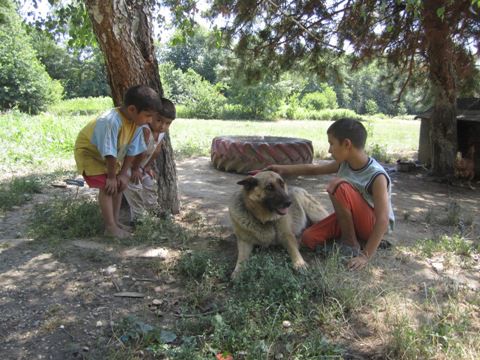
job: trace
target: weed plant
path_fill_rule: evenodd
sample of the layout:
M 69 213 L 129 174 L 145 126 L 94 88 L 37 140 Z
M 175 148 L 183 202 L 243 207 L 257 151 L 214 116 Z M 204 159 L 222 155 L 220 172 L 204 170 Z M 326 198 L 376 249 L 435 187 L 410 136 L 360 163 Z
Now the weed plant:
M 460 224 L 461 218 L 461 208 L 457 201 L 453 201 L 448 203 L 446 211 L 447 213 L 444 223 L 449 226 L 457 226 Z
M 198 281 L 202 280 L 202 278 L 215 276 L 219 269 L 214 265 L 214 261 L 209 253 L 202 251 L 198 251 L 186 253 L 178 262 L 176 268 L 179 274 L 185 278 L 189 280 L 193 280 Z
M 392 162 L 392 159 L 387 150 L 386 146 L 381 145 L 377 143 L 374 143 L 368 147 L 367 152 L 367 153 L 378 161 L 384 163 L 388 163 Z

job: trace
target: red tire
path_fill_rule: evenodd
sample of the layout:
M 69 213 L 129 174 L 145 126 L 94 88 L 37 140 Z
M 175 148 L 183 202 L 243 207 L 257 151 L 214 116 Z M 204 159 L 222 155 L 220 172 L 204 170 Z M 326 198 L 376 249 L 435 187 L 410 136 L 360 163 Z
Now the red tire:
M 219 136 L 212 139 L 211 154 L 211 160 L 214 167 L 220 170 L 245 174 L 250 171 L 260 169 L 273 164 L 305 164 L 312 163 L 313 157 L 313 148 L 311 140 L 284 137 L 254 136 Z

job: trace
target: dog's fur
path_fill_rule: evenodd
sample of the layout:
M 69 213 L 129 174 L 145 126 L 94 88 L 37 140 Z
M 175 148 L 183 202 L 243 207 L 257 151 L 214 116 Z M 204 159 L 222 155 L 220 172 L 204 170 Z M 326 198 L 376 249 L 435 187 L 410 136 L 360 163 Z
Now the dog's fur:
M 241 263 L 248 259 L 255 244 L 256 245 L 267 246 L 277 244 L 284 246 L 290 254 L 294 268 L 299 269 L 307 266 L 298 249 L 298 243 L 297 238 L 307 226 L 327 216 L 327 212 L 320 203 L 316 200 L 304 189 L 293 187 L 289 189 L 280 175 L 271 171 L 262 171 L 254 176 L 250 176 L 238 182 L 243 188 L 234 194 L 229 205 L 229 214 L 237 240 L 238 256 L 235 268 L 232 277 L 236 277 L 240 269 Z

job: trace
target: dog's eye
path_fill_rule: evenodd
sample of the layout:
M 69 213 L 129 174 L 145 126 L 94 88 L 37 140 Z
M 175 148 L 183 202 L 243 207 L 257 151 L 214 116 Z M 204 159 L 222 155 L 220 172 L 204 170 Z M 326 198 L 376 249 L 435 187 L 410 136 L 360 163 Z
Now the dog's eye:
M 274 190 L 274 186 L 271 184 L 267 184 L 269 185 L 266 185 L 265 189 L 269 191 L 273 191 Z

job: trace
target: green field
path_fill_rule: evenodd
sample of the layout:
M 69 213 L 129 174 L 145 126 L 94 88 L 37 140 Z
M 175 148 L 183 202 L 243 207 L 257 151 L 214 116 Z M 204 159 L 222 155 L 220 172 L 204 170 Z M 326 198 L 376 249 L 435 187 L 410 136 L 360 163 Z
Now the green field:
M 47 172 L 62 169 L 73 169 L 73 148 L 76 135 L 85 124 L 103 111 L 109 109 L 112 105 L 110 98 L 69 99 L 51 108 L 43 114 L 32 116 L 18 112 L 11 112 L 0 115 L 0 169 L 4 177 L 9 173 Z M 221 135 L 254 135 L 299 137 L 308 139 L 313 142 L 316 157 L 326 157 L 328 149 L 326 138 L 326 130 L 331 123 L 330 121 L 270 121 L 177 119 L 170 128 L 172 143 L 177 159 L 195 156 L 208 156 L 213 137 Z M 373 119 L 366 122 L 370 137 L 367 143 L 370 149 L 375 145 L 374 157 L 388 157 L 391 161 L 401 154 L 412 154 L 418 147 L 419 121 L 399 119 Z

